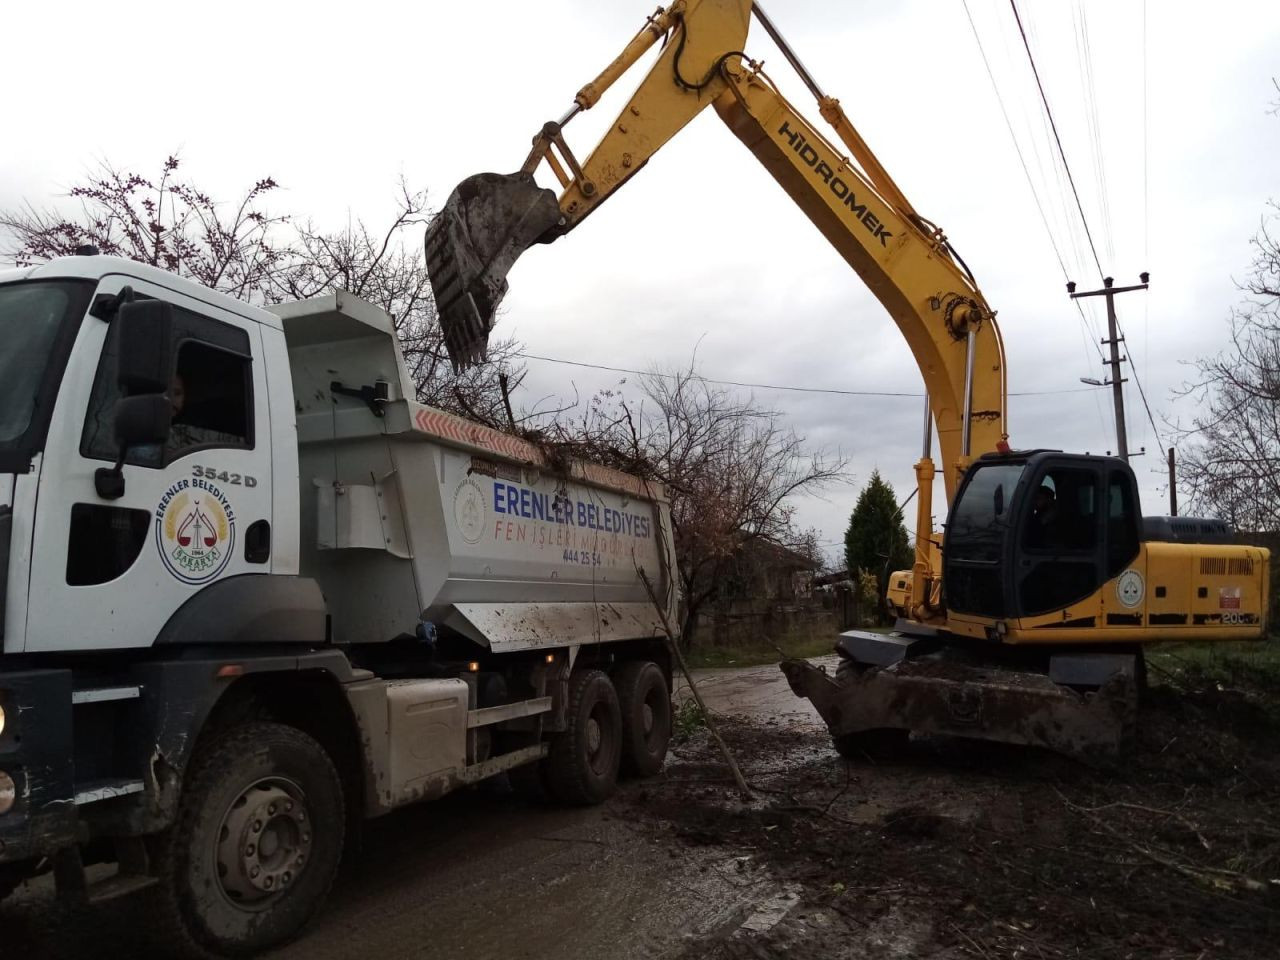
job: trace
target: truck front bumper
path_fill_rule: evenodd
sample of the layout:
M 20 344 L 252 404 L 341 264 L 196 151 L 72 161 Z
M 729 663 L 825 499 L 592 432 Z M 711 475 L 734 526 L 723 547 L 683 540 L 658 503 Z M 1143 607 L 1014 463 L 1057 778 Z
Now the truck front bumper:
M 4 713 L 4 724 L 0 734 L 0 770 L 14 781 L 16 797 L 11 808 L 0 816 L 0 864 L 20 862 L 47 855 L 78 840 L 78 821 L 74 798 L 74 776 L 72 726 L 72 676 L 70 670 L 47 670 L 0 672 L 0 707 Z

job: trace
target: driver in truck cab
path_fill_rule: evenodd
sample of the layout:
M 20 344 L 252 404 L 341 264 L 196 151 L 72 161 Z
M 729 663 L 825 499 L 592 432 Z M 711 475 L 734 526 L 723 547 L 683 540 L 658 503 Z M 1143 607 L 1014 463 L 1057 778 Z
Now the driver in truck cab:
M 239 442 L 240 438 L 234 435 L 189 422 L 184 417 L 184 412 L 187 406 L 187 381 L 181 372 L 173 374 L 168 393 L 172 412 L 172 418 L 168 438 L 165 444 L 166 459 L 171 460 L 181 451 L 194 447 L 210 444 L 223 444 Z

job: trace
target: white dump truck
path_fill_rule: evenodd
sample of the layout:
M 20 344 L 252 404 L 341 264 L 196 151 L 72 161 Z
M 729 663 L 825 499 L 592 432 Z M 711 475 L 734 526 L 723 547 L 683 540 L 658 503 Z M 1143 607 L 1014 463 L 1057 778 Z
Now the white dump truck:
M 649 776 L 663 764 L 670 731 L 671 670 L 662 634 L 675 602 L 669 511 L 662 486 L 589 463 L 559 463 L 531 443 L 419 404 L 392 325 L 385 313 L 345 293 L 259 310 L 161 270 L 91 252 L 0 274 L 0 581 L 4 584 L 0 673 L 0 898 L 40 872 L 53 871 L 60 897 L 100 900 L 151 886 L 158 920 L 195 951 L 246 954 L 289 938 L 318 910 L 360 821 L 506 773 L 515 785 L 569 803 L 598 803 L 611 793 L 620 771 Z

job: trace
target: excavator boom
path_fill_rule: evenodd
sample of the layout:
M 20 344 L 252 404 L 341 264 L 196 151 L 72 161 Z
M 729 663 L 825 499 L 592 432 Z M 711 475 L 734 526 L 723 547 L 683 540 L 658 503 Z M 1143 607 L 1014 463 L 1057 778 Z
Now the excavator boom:
M 654 16 L 598 78 L 582 88 L 564 119 L 543 126 L 521 171 L 510 175 L 482 174 L 464 181 L 451 195 L 427 234 L 427 263 L 451 356 L 456 365 L 480 357 L 496 308 L 506 290 L 506 274 L 524 249 L 538 242 L 550 242 L 574 229 L 701 111 L 710 105 L 864 280 L 899 326 L 921 370 L 936 424 L 949 499 L 971 457 L 997 450 L 1006 438 L 1004 352 L 994 314 L 941 231 L 916 213 L 833 99 L 824 95 L 806 72 L 801 72 L 843 149 L 821 133 L 780 94 L 761 69 L 742 52 L 753 11 L 800 71 L 803 67 L 760 8 L 747 0 L 679 0 Z M 661 38 L 666 41 L 663 51 L 598 145 L 580 165 L 563 138 L 563 127 L 576 113 L 594 105 L 606 88 Z M 532 181 L 532 173 L 545 158 L 564 188 L 558 198 Z

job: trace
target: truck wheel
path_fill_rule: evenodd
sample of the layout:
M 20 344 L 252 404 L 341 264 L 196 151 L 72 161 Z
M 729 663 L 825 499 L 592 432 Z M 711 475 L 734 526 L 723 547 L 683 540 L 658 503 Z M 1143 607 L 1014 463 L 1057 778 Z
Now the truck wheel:
M 615 674 L 614 681 L 619 700 L 622 722 L 622 745 L 621 768 L 625 774 L 641 777 L 653 776 L 661 770 L 667 753 L 671 733 L 672 719 L 671 699 L 664 674 L 657 664 L 645 660 L 625 663 Z
M 331 758 L 313 738 L 294 728 L 276 723 L 252 722 L 232 729 L 202 749 L 188 771 L 176 823 L 164 840 L 158 858 L 161 910 L 171 932 L 196 949 L 226 955 L 247 955 L 277 945 L 297 934 L 316 913 L 328 893 L 337 871 L 344 843 L 345 813 L 342 785 Z
M 618 696 L 607 675 L 601 670 L 574 671 L 569 682 L 569 694 L 566 717 L 569 729 L 553 737 L 546 763 L 547 786 L 555 798 L 564 803 L 580 805 L 598 804 L 608 798 L 616 788 L 621 755 L 622 723 Z

